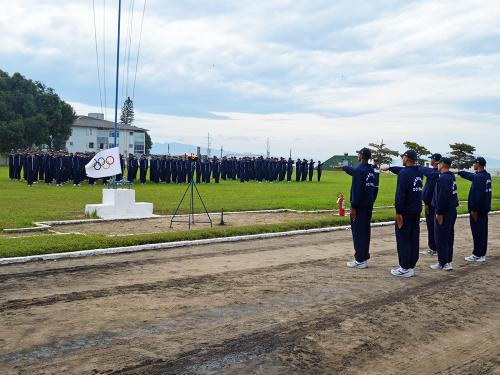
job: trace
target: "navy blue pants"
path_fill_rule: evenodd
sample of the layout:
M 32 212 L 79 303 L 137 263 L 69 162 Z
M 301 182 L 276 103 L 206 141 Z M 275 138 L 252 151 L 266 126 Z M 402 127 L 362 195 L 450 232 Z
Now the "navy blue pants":
M 395 232 L 396 236 L 398 257 L 400 266 L 405 269 L 414 269 L 419 258 L 419 247 L 420 225 L 420 213 L 416 214 L 403 214 L 403 225 L 401 229 L 398 228 L 397 223 L 395 225 Z
M 356 261 L 360 262 L 364 262 L 370 258 L 369 249 L 370 244 L 371 228 L 371 222 L 373 206 L 368 207 L 362 207 L 357 209 L 357 214 L 356 221 L 350 220 L 352 234 L 355 253 L 354 257 Z
M 436 244 L 436 248 L 438 253 L 438 261 L 442 266 L 447 263 L 452 262 L 453 257 L 454 235 L 454 227 L 456 220 L 457 214 L 456 210 L 449 210 L 443 214 L 443 223 L 441 226 L 435 219 L 434 227 L 434 231 Z
M 427 226 L 428 236 L 428 248 L 432 250 L 436 251 L 436 247 L 434 233 L 435 210 L 434 206 L 429 205 L 428 204 L 429 210 L 428 214 L 426 211 L 425 217 Z
M 474 245 L 473 254 L 479 257 L 485 256 L 487 251 L 488 231 L 488 213 L 480 213 L 476 222 L 470 216 L 470 225 L 472 233 L 473 241 Z

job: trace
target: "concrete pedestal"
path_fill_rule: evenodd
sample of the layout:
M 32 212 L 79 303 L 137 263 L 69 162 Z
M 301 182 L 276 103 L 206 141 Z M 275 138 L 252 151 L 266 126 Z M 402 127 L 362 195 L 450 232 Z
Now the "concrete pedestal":
M 131 189 L 103 189 L 103 204 L 87 204 L 85 207 L 85 211 L 86 215 L 92 215 L 94 212 L 99 218 L 106 219 L 137 218 L 154 217 L 153 212 L 153 204 L 144 202 L 135 202 L 135 190 Z

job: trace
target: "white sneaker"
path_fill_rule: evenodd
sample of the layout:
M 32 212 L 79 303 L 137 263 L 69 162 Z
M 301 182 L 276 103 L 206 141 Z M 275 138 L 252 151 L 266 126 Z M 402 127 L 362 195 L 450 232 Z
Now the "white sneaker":
M 465 257 L 465 260 L 469 262 L 485 262 L 486 260 L 485 256 L 479 257 L 472 254 L 472 255 Z
M 357 262 L 356 260 L 352 260 L 354 261 L 347 262 L 347 267 L 352 268 L 354 268 L 363 269 L 368 267 L 368 263 L 367 261 L 361 262 Z
M 443 265 L 442 267 L 441 265 L 438 261 L 437 263 L 430 265 L 430 268 L 434 270 L 439 270 L 443 269 Z
M 448 263 L 447 263 L 441 268 L 445 271 L 449 271 L 453 270 L 452 263 L 450 262 Z
M 403 269 L 402 267 L 398 267 L 398 268 L 391 269 L 391 273 L 393 276 L 402 277 L 408 278 L 414 276 L 414 270 L 412 269 Z
M 421 254 L 431 256 L 435 256 L 437 255 L 437 251 L 429 249 L 428 250 L 420 252 Z

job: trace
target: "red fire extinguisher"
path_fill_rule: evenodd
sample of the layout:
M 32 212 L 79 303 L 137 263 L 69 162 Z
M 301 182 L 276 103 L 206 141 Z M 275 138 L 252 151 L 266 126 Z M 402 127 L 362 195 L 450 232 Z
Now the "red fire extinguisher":
M 337 203 L 339 206 L 339 216 L 344 217 L 345 215 L 344 197 L 342 193 L 339 192 L 337 195 Z

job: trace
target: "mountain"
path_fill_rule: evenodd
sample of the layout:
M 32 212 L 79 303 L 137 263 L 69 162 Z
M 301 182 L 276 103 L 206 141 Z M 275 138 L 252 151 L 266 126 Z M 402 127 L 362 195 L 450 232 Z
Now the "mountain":
M 162 155 L 166 154 L 175 155 L 182 155 L 191 153 L 196 154 L 197 146 L 189 144 L 185 144 L 174 142 L 171 143 L 153 143 L 151 151 L 151 154 L 155 155 L 156 154 Z M 237 152 L 229 150 L 223 150 L 223 156 L 260 156 L 253 153 Z M 211 155 L 220 156 L 220 149 L 211 149 Z M 207 154 L 207 148 L 202 146 L 201 151 L 202 156 Z

